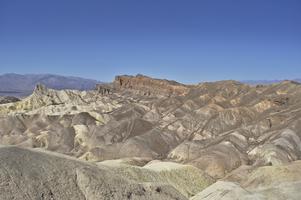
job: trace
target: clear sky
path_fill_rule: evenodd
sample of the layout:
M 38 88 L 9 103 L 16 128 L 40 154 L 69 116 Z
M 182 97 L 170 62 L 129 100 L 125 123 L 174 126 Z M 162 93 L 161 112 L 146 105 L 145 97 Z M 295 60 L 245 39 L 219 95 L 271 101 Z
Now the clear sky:
M 110 81 L 118 74 L 135 74 L 140 73 L 155 77 L 172 79 L 186 83 L 226 79 L 246 80 L 253 79 L 292 79 L 301 77 L 301 0 L 144 0 L 16 0 L 0 0 L 0 73 L 51 73 L 78 76 L 106 81 Z

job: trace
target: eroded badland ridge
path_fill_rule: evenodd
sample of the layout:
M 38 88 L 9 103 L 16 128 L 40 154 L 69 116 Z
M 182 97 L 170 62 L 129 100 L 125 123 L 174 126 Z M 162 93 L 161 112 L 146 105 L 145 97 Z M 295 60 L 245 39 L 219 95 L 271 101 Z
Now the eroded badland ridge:
M 185 85 L 172 81 L 155 79 L 141 75 L 135 76 L 117 76 L 112 84 L 98 84 L 94 90 L 87 91 L 67 90 L 53 90 L 39 84 L 31 95 L 21 100 L 6 98 L 0 106 L 0 142 L 4 146 L 0 148 L 1 165 L 0 170 L 0 182 L 5 184 L 0 185 L 0 199 L 12 199 L 19 187 L 23 188 L 18 197 L 25 196 L 29 199 L 52 199 L 189 199 L 299 199 L 301 184 L 301 135 L 301 86 L 298 82 L 286 81 L 269 85 L 252 86 L 234 81 L 224 81 L 203 83 L 196 85 Z M 40 181 L 36 182 L 30 177 L 33 172 Z M 60 178 L 55 178 L 57 173 L 65 174 Z M 12 144 L 18 147 L 5 147 Z

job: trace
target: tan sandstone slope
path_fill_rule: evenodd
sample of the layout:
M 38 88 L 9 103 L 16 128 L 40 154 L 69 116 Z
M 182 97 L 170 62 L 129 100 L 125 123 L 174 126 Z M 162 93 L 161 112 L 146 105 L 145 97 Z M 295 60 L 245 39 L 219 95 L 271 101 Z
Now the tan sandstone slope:
M 26 200 L 41 199 L 49 200 L 52 199 L 73 199 L 101 200 L 142 199 L 167 199 L 174 200 L 187 199 L 172 187 L 166 184 L 152 183 L 138 183 L 120 176 L 114 173 L 106 167 L 98 166 L 94 164 L 80 161 L 64 156 L 47 152 L 17 148 L 18 147 L 0 147 L 0 199 L 6 200 L 11 199 L 22 199 Z

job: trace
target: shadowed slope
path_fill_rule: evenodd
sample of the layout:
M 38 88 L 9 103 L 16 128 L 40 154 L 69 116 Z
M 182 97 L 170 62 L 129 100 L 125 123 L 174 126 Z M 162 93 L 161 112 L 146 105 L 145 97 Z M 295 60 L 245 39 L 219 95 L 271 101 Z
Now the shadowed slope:
M 13 147 L 0 147 L 0 160 L 5 161 L 0 163 L 0 199 L 24 199 L 28 200 L 35 199 L 85 199 L 89 200 L 130 199 L 182 199 L 186 199 L 182 195 L 169 185 L 164 185 L 157 183 L 139 183 L 130 181 L 115 174 L 105 167 L 97 166 L 93 164 L 78 161 L 68 157 L 39 151 L 35 151 Z

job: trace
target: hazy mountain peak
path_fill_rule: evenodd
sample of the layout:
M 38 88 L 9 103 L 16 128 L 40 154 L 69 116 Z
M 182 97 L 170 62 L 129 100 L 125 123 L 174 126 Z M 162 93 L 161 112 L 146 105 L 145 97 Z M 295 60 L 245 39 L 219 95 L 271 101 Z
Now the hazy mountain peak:
M 10 73 L 6 74 L 0 75 L 0 95 L 6 95 L 8 94 L 18 96 L 22 96 L 29 95 L 34 89 L 37 84 L 42 84 L 49 88 L 56 89 L 66 89 L 87 90 L 94 89 L 96 84 L 101 82 L 94 80 L 77 77 L 67 76 L 56 75 L 52 74 L 27 74 L 23 75 L 19 74 Z

